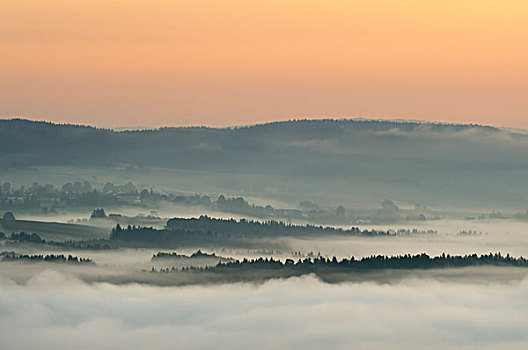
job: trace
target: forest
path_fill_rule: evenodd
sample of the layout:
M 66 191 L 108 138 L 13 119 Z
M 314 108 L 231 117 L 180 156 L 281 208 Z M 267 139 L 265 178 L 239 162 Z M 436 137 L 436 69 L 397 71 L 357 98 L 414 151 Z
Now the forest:
M 310 225 L 311 224 L 300 225 L 290 224 L 278 221 L 258 221 L 242 219 L 238 220 L 230 219 L 231 220 L 213 218 L 203 215 L 198 218 L 173 218 L 168 220 L 166 225 L 168 230 L 195 230 L 205 232 L 212 232 L 217 234 L 249 236 L 252 235 L 264 237 L 275 236 L 289 236 L 300 235 L 304 236 L 315 235 L 351 235 L 374 236 L 381 236 L 390 235 L 391 233 L 387 231 L 361 229 L 357 227 L 352 227 L 348 229 Z
M 193 173 L 207 179 L 226 179 L 234 175 L 241 181 L 231 184 L 222 181 L 214 182 L 216 191 L 225 192 L 244 189 L 255 195 L 269 194 L 296 203 L 305 199 L 326 200 L 345 205 L 352 199 L 378 204 L 386 198 L 398 198 L 409 203 L 447 205 L 457 203 L 465 207 L 484 204 L 486 208 L 525 204 L 528 192 L 523 189 L 523 172 L 527 163 L 528 136 L 488 126 L 366 120 L 297 120 L 233 128 L 166 128 L 136 131 L 116 131 L 76 125 L 63 125 L 18 119 L 0 120 L 0 167 L 2 172 L 24 173 L 45 166 L 53 173 L 53 167 L 69 167 L 74 170 L 80 167 L 109 171 L 118 168 L 124 169 L 123 174 L 130 178 L 143 178 L 147 175 L 153 179 L 151 183 L 160 183 L 166 171 L 178 170 L 182 186 L 199 190 L 192 178 L 184 177 Z M 500 177 L 507 182 L 496 182 Z
M 30 262 L 34 263 L 41 262 L 62 263 L 75 264 L 95 264 L 91 259 L 87 258 L 81 258 L 74 256 L 70 255 L 66 256 L 62 254 L 58 255 L 52 254 L 45 255 L 41 254 L 36 255 L 20 254 L 10 251 L 4 251 L 0 253 L 0 261 L 5 262 Z
M 283 279 L 308 275 L 313 275 L 328 283 L 339 283 L 349 281 L 366 281 L 377 278 L 372 273 L 394 274 L 396 278 L 400 273 L 407 274 L 412 274 L 422 270 L 433 270 L 437 271 L 476 267 L 483 269 L 493 267 L 528 268 L 528 260 L 522 257 L 515 258 L 508 255 L 504 256 L 499 253 L 460 255 L 450 255 L 444 253 L 438 256 L 433 256 L 423 253 L 414 255 L 408 254 L 397 256 L 374 255 L 357 259 L 353 257 L 340 259 L 323 257 L 322 256 L 295 260 L 289 259 L 282 261 L 278 259 L 270 258 L 246 259 L 226 262 L 220 262 L 214 266 L 198 267 L 194 266 L 179 268 L 171 267 L 155 269 L 154 267 L 147 271 L 155 275 L 167 276 L 167 281 L 180 280 L 182 284 L 211 283 L 262 282 L 273 279 Z M 147 279 L 145 281 L 156 281 Z

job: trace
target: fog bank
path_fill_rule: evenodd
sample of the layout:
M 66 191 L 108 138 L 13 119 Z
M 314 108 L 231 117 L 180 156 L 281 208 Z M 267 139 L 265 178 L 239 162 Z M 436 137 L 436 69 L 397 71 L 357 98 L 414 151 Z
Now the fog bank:
M 135 285 L 119 286 L 103 283 L 89 285 L 69 276 L 49 269 L 42 272 L 22 286 L 0 275 L 0 334 L 4 348 L 30 349 L 37 348 L 75 348 L 79 349 L 106 348 L 284 348 L 404 348 L 408 349 L 435 348 L 462 349 L 466 348 L 523 349 L 528 346 L 528 334 L 524 328 L 528 319 L 528 280 L 506 283 L 457 283 L 419 278 L 409 278 L 395 284 L 364 283 L 329 285 L 310 277 L 271 281 L 258 286 L 245 284 L 215 286 L 161 287 Z

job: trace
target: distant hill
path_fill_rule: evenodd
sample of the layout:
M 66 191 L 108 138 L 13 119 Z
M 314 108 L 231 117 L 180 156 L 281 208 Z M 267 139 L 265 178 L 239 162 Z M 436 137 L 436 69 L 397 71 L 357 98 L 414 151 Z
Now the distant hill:
M 74 240 L 98 238 L 108 237 L 109 233 L 107 229 L 86 225 L 70 224 L 51 222 L 20 220 L 12 221 L 0 220 L 0 231 L 7 233 L 18 233 L 22 232 L 31 233 L 35 233 L 47 240 Z
M 272 176 L 275 182 L 278 176 L 305 185 L 299 198 L 321 198 L 321 193 L 342 201 L 347 198 L 352 202 L 355 195 L 363 201 L 370 192 L 374 201 L 391 198 L 412 203 L 491 206 L 528 206 L 528 189 L 526 182 L 528 171 L 528 135 L 485 126 L 362 120 L 309 120 L 280 122 L 237 128 L 163 128 L 154 130 L 114 131 L 84 126 L 65 125 L 14 119 L 0 121 L 0 170 L 48 165 L 113 167 L 119 164 L 226 174 Z M 259 184 L 255 183 L 256 192 Z

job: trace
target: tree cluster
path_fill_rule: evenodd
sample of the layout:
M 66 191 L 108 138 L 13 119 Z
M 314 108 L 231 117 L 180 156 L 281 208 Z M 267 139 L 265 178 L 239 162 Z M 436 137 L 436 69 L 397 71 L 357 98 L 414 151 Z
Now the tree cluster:
M 250 260 L 246 259 L 229 262 L 222 262 L 213 267 L 206 267 L 202 269 L 213 271 L 235 271 L 241 269 L 290 269 L 307 273 L 330 272 L 343 272 L 349 270 L 369 270 L 392 269 L 429 269 L 450 268 L 474 266 L 505 266 L 528 267 L 528 260 L 523 257 L 515 258 L 508 254 L 505 256 L 500 253 L 492 253 L 479 255 L 475 254 L 460 256 L 462 255 L 454 255 L 444 254 L 432 257 L 427 254 L 423 253 L 415 255 L 408 254 L 396 256 L 375 255 L 358 259 L 354 257 L 338 260 L 335 256 L 331 258 L 324 257 L 320 257 L 300 259 L 296 261 L 292 259 L 287 259 L 283 262 L 273 258 L 260 258 Z
M 242 219 L 241 220 L 212 218 L 207 216 L 201 216 L 198 218 L 173 218 L 167 221 L 166 227 L 170 230 L 193 230 L 206 232 L 211 231 L 220 234 L 234 234 L 265 237 L 268 236 L 295 236 L 318 235 L 343 235 L 366 236 L 387 236 L 392 234 L 389 231 L 377 230 L 361 230 L 357 227 L 352 227 L 348 229 L 311 225 L 312 224 L 300 225 L 291 224 L 280 221 L 269 220 L 265 222 Z
M 18 254 L 14 252 L 2 252 L 0 255 L 0 261 L 11 261 L 34 262 L 47 262 L 62 263 L 85 264 L 95 264 L 91 259 L 87 258 L 81 258 L 74 256 L 70 255 L 66 256 L 62 254 L 58 255 L 53 254 L 47 255 L 41 255 L 43 254 L 36 255 Z

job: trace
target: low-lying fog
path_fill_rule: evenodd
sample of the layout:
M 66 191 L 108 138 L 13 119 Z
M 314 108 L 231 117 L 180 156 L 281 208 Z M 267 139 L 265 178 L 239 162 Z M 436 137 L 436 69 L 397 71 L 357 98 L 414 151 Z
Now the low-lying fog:
M 474 283 L 469 281 L 447 282 L 426 278 L 409 278 L 393 284 L 358 283 L 331 285 L 325 284 L 310 276 L 270 281 L 261 285 L 241 284 L 215 286 L 157 287 L 142 285 L 115 285 L 104 283 L 87 284 L 50 268 L 43 271 L 21 286 L 0 274 L 0 326 L 2 347 L 22 349 L 49 348 L 57 349 L 174 348 L 307 348 L 378 349 L 383 348 L 432 349 L 526 349 L 528 345 L 528 280 L 505 282 Z
M 444 252 L 454 255 L 495 252 L 528 257 L 528 222 L 495 219 L 491 220 L 441 220 L 389 225 L 361 226 L 361 229 L 397 230 L 402 229 L 435 230 L 436 234 L 416 234 L 382 237 L 356 237 L 334 236 L 300 238 L 286 237 L 259 240 L 258 249 L 212 247 L 207 241 L 201 246 L 178 249 L 155 249 L 75 250 L 40 244 L 17 244 L 0 248 L 28 254 L 66 254 L 93 259 L 97 264 L 82 266 L 66 264 L 0 262 L 0 336 L 2 347 L 22 349 L 44 348 L 65 349 L 162 348 L 305 348 L 378 349 L 382 348 L 415 349 L 528 349 L 528 332 L 524 329 L 528 319 L 528 272 L 527 268 L 476 267 L 455 269 L 396 271 L 386 270 L 363 276 L 352 283 L 326 284 L 311 276 L 270 281 L 260 284 L 202 284 L 182 287 L 153 285 L 178 284 L 176 274 L 152 274 L 140 271 L 152 268 L 215 265 L 214 259 L 207 260 L 163 259 L 151 262 L 152 255 L 161 251 L 190 255 L 198 249 L 225 257 L 242 258 L 264 256 L 301 258 L 310 252 L 339 257 L 428 253 L 436 256 Z M 64 221 L 80 216 L 67 217 L 42 217 L 43 221 Z M 177 212 L 182 217 L 199 216 L 202 212 Z M 153 284 L 121 284 L 140 280 L 145 277 Z M 119 212 L 133 217 L 142 211 Z M 212 216 L 230 218 L 229 214 L 208 213 Z M 172 213 L 161 212 L 159 216 L 170 217 Z
M 509 220 L 481 220 L 477 221 L 455 220 L 436 220 L 438 221 L 416 222 L 407 225 L 361 226 L 361 229 L 397 230 L 401 229 L 436 230 L 436 234 L 423 233 L 393 236 L 365 237 L 328 236 L 299 238 L 295 237 L 283 237 L 257 240 L 259 249 L 226 248 L 214 247 L 211 243 L 205 242 L 200 246 L 177 249 L 127 249 L 94 251 L 86 250 L 65 250 L 55 247 L 36 245 L 21 245 L 0 247 L 3 250 L 13 250 L 23 254 L 56 253 L 65 253 L 93 259 L 98 265 L 111 266 L 129 265 L 129 267 L 146 268 L 153 265 L 150 261 L 151 256 L 159 251 L 177 251 L 181 254 L 190 254 L 199 249 L 209 252 L 214 252 L 218 255 L 238 259 L 268 256 L 284 259 L 289 257 L 298 258 L 311 252 L 325 256 L 343 258 L 352 256 L 359 257 L 382 254 L 387 255 L 414 254 L 425 253 L 432 255 L 447 253 L 453 255 L 499 253 L 528 257 L 528 222 Z M 301 256 L 292 253 L 301 251 Z M 463 230 L 467 234 L 459 234 Z
M 319 252 L 323 255 L 343 257 L 348 256 L 366 256 L 379 254 L 390 255 L 395 255 L 411 253 L 416 254 L 424 252 L 431 255 L 438 255 L 444 252 L 454 255 L 460 255 L 476 253 L 481 254 L 493 252 L 509 253 L 510 255 L 528 257 L 528 222 L 509 220 L 474 221 L 458 220 L 439 220 L 421 223 L 417 222 L 409 225 L 381 225 L 360 227 L 370 229 L 409 229 L 416 228 L 420 230 L 436 230 L 438 234 L 414 234 L 406 236 L 374 237 L 334 237 L 330 239 L 326 237 L 307 239 L 287 238 L 286 243 L 294 250 Z M 460 234 L 461 231 L 470 232 L 472 234 Z

